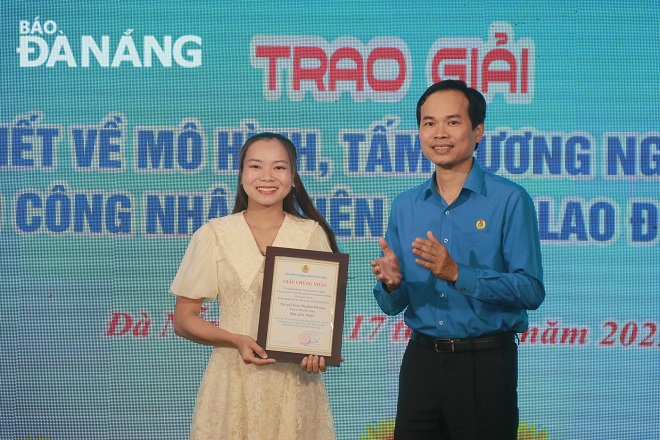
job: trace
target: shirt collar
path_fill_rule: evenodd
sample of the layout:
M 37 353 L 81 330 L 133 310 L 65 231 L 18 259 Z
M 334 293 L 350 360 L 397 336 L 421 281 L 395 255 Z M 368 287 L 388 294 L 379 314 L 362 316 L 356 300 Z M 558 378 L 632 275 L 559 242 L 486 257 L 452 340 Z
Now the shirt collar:
M 477 194 L 482 194 L 485 190 L 484 182 L 485 180 L 485 171 L 475 157 L 473 161 L 473 165 L 463 186 L 463 188 L 471 191 Z M 423 184 L 421 195 L 422 200 L 426 200 L 434 194 L 439 195 L 437 190 L 436 181 L 436 173 L 435 170 L 430 179 Z
M 465 183 L 464 188 L 469 190 L 477 194 L 482 194 L 485 190 L 485 171 L 475 157 L 473 161 L 473 166 L 469 173 Z

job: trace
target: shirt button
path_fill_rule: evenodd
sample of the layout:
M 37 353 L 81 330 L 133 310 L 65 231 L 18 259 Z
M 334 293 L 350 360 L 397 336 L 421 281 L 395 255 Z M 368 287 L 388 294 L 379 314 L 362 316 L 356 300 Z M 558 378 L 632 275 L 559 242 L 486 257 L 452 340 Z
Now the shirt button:
M 443 241 L 444 243 L 448 243 L 449 240 L 446 238 L 444 238 Z
M 440 293 L 440 297 L 443 298 L 444 298 L 444 293 Z
M 440 326 L 441 325 L 444 325 L 444 321 L 439 321 Z
M 448 211 L 449 210 L 445 211 L 445 215 L 447 215 L 447 216 L 451 213 Z

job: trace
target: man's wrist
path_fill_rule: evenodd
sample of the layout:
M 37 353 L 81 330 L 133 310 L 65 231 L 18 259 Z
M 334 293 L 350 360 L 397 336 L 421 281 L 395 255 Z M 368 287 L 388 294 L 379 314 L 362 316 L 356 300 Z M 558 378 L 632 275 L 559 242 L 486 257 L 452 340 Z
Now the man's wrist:
M 453 275 L 449 281 L 454 284 L 457 282 L 459 274 L 459 267 L 457 263 L 454 263 L 454 271 Z

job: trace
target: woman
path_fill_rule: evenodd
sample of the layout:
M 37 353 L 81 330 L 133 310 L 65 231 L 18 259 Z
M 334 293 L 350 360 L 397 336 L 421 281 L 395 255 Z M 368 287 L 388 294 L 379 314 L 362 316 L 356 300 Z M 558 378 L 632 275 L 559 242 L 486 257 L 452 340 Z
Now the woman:
M 287 137 L 273 133 L 260 133 L 248 139 L 239 153 L 239 172 L 235 206 L 232 215 L 212 220 L 195 231 L 170 290 L 177 297 L 174 315 L 174 329 L 177 334 L 198 343 L 216 347 L 213 351 L 199 390 L 190 434 L 192 439 L 335 439 L 334 425 L 323 380 L 318 373 L 326 370 L 325 358 L 317 356 L 302 357 L 300 365 L 276 362 L 256 343 L 266 246 L 272 246 L 337 252 L 336 238 L 327 223 L 315 208 L 297 173 L 295 147 Z M 214 299 L 218 296 L 221 313 L 218 327 L 200 318 L 199 313 L 204 299 Z

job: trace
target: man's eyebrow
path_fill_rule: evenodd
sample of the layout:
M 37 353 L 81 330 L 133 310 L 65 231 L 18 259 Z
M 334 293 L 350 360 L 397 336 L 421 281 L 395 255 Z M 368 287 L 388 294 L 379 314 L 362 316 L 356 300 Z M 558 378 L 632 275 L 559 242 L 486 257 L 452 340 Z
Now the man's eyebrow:
M 451 115 L 447 115 L 439 117 L 434 116 L 430 115 L 426 115 L 422 117 L 422 120 L 433 119 L 447 119 L 458 118 L 462 118 L 462 115 L 460 114 L 449 114 Z

